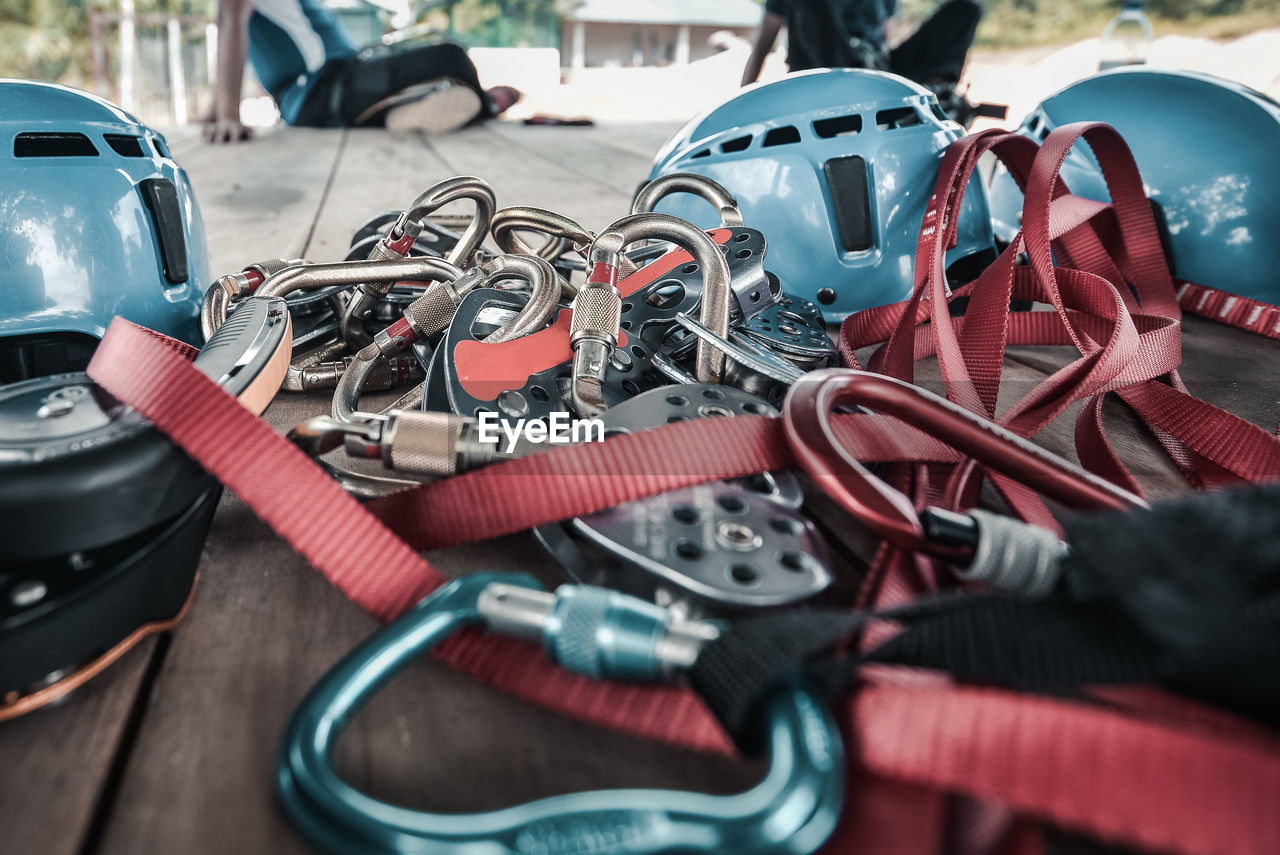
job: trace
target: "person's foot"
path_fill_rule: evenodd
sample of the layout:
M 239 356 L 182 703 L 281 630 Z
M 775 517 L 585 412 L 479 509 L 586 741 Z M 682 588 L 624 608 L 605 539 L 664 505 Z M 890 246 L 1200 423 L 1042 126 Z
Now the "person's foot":
M 500 115 L 520 100 L 523 95 L 520 91 L 510 86 L 496 86 L 487 90 L 486 94 L 489 99 L 491 109 L 494 116 Z
M 482 105 L 479 94 L 467 86 L 448 79 L 440 79 L 407 88 L 374 106 L 386 109 L 384 122 L 387 129 L 395 131 L 416 131 L 428 134 L 444 134 L 465 126 L 481 113 Z

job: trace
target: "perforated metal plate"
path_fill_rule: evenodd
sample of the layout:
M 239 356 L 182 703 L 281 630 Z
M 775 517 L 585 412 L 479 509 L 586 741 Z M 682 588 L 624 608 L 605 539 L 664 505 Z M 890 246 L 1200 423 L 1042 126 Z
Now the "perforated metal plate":
M 787 471 L 695 486 L 643 499 L 563 524 L 541 527 L 534 533 L 577 581 L 604 585 L 667 603 L 680 602 L 695 613 L 785 606 L 811 598 L 831 585 L 827 550 L 819 534 L 800 510 L 804 497 L 796 478 Z M 639 431 L 692 418 L 776 415 L 776 409 L 740 390 L 704 384 L 675 384 L 641 394 L 604 414 L 606 435 Z
M 784 356 L 799 356 L 812 359 L 828 359 L 827 365 L 835 363 L 835 351 L 819 308 L 814 302 L 782 292 L 776 302 L 742 325 L 742 331 L 760 344 Z
M 714 482 L 651 497 L 572 521 L 574 531 L 653 577 L 652 582 L 728 609 L 778 607 L 805 600 L 825 590 L 831 584 L 825 545 L 811 523 L 798 511 L 799 489 L 790 477 L 780 485 L 768 477 L 746 481 Z

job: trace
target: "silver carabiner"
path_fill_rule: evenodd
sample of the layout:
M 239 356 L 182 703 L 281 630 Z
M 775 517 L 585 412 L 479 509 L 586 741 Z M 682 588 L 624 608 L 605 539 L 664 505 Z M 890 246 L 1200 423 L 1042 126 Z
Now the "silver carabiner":
M 530 206 L 510 206 L 498 210 L 493 216 L 490 228 L 494 241 L 506 253 L 535 254 L 551 262 L 570 246 L 579 252 L 584 252 L 596 235 L 571 218 L 547 209 Z M 537 232 L 547 235 L 548 239 L 541 248 L 535 250 L 516 233 L 521 230 Z
M 509 253 L 535 254 L 552 263 L 570 248 L 582 254 L 595 238 L 594 234 L 572 218 L 546 209 L 530 206 L 510 206 L 497 211 L 492 219 L 491 230 L 494 241 L 502 251 Z M 518 231 L 536 232 L 548 236 L 542 246 L 536 249 L 518 235 Z M 559 280 L 562 297 L 572 298 L 577 291 L 566 278 Z
M 488 337 L 486 341 L 501 342 L 526 335 L 546 325 L 558 306 L 558 290 L 555 272 L 544 259 L 527 255 L 506 255 L 497 257 L 449 281 L 437 281 L 404 310 L 404 317 L 373 337 L 373 341 L 360 350 L 337 383 L 331 410 L 332 417 L 345 423 L 361 417 L 357 414 L 358 402 L 367 377 L 381 359 L 404 350 L 421 338 L 427 338 L 447 328 L 463 298 L 476 288 L 493 287 L 498 282 L 515 278 L 528 282 L 531 293 L 525 305 L 517 315 Z
M 708 177 L 693 173 L 672 173 L 655 178 L 639 190 L 633 202 L 632 214 L 653 212 L 658 202 L 663 198 L 674 193 L 688 193 L 696 195 L 710 203 L 718 211 L 722 226 L 740 226 L 744 224 L 742 214 L 736 198 L 722 185 Z
M 574 324 L 580 331 L 581 346 L 570 339 L 575 352 L 574 389 L 575 403 L 580 399 L 590 404 L 597 399 L 603 410 L 600 391 L 609 357 L 616 346 L 621 299 L 617 291 L 618 266 L 622 251 L 629 245 L 643 239 L 665 240 L 688 251 L 699 268 L 703 281 L 699 318 L 702 324 L 720 338 L 728 338 L 731 286 L 728 266 L 718 246 L 701 230 L 689 222 L 667 214 L 641 213 L 626 216 L 609 225 L 593 242 L 588 251 L 590 275 L 574 302 Z M 720 383 L 723 377 L 724 355 L 701 338 L 696 346 L 695 375 L 699 382 Z M 579 322 L 579 303 L 589 314 Z
M 201 313 L 201 326 L 203 338 L 207 341 L 226 319 L 231 303 L 252 295 L 269 277 L 285 268 L 309 263 L 301 259 L 271 259 L 248 265 L 240 272 L 222 276 L 207 289 Z
M 393 240 L 404 235 L 395 233 L 404 221 L 421 221 L 437 210 L 452 202 L 467 199 L 474 203 L 475 211 L 454 249 L 447 254 L 446 260 L 455 265 L 466 267 L 488 233 L 496 207 L 496 197 L 492 186 L 478 176 L 457 176 L 437 183 L 418 196 L 393 227 L 390 236 Z
M 438 209 L 452 202 L 467 199 L 474 202 L 475 212 L 457 243 L 444 259 L 452 265 L 463 268 L 468 267 L 488 231 L 496 204 L 494 191 L 488 183 L 475 176 L 459 176 L 439 182 L 420 195 L 392 226 L 385 238 L 374 246 L 368 256 L 368 261 L 389 262 L 405 257 L 417 236 L 422 232 L 424 219 Z M 384 298 L 393 284 L 379 280 L 360 284 L 344 311 L 341 328 L 343 341 L 355 352 L 371 343 L 371 338 L 364 330 L 363 322 L 378 301 Z

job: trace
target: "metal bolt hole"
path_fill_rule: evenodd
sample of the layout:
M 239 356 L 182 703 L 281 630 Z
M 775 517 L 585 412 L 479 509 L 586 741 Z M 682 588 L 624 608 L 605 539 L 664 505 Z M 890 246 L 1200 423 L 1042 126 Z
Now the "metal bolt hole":
M 700 519 L 700 514 L 697 509 L 689 505 L 678 505 L 672 511 L 672 517 L 678 522 L 688 525 L 696 524 Z
M 676 554 L 681 558 L 690 561 L 696 561 L 701 559 L 703 555 L 703 550 L 701 546 L 693 541 L 686 540 L 682 540 L 677 542 L 675 549 Z
M 805 569 L 807 556 L 803 553 L 794 551 L 788 551 L 782 553 L 779 557 L 779 562 L 784 569 L 793 572 L 803 572 Z
M 718 502 L 719 506 L 728 513 L 739 514 L 744 513 L 747 509 L 747 504 L 743 499 L 737 496 L 729 495 L 724 495 L 719 497 Z
M 770 519 L 770 527 L 775 531 L 781 534 L 786 534 L 796 536 L 800 535 L 803 531 L 803 525 L 798 521 L 790 518 L 777 516 Z

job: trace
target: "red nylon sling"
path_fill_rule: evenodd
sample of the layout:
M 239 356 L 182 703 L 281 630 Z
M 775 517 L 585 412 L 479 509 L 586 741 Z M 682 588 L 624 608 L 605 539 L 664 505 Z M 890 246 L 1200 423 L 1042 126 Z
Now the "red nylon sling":
M 1184 311 L 1275 339 L 1280 339 L 1280 306 L 1188 282 L 1181 282 L 1178 292 L 1179 302 Z
M 1280 474 L 1280 445 L 1266 432 L 1187 396 L 1176 379 L 1177 305 L 1166 293 L 1133 192 L 1135 173 L 1095 127 L 1057 130 L 1039 154 L 1027 143 L 983 133 L 958 142 L 946 155 L 922 233 L 913 300 L 850 318 L 841 333 L 841 352 L 887 340 L 871 361 L 877 369 L 910 380 L 914 360 L 936 352 L 951 396 L 993 417 L 1004 346 L 1019 343 L 1074 343 L 1083 355 L 997 418 L 1008 427 L 1031 436 L 1076 399 L 1089 398 L 1077 427 L 1082 459 L 1105 475 L 1132 482 L 1107 442 L 1099 413 L 1102 392 L 1118 388 L 1193 476 L 1262 480 Z M 1091 706 L 1006 692 L 957 687 L 941 679 L 881 668 L 844 707 L 856 799 L 830 848 L 835 851 L 875 839 L 877 852 L 925 852 L 938 841 L 943 793 L 964 793 L 999 801 L 1023 813 L 1125 843 L 1187 853 L 1271 853 L 1280 841 L 1280 742 L 1224 715 L 1201 727 L 1197 704 L 1165 698 L 1180 715 L 1154 714 L 1149 703 Z M 776 420 L 753 417 L 688 422 L 578 447 L 557 449 L 379 500 L 366 508 L 351 499 L 304 455 L 190 365 L 191 350 L 117 319 L 96 353 L 88 373 L 109 393 L 136 408 L 237 494 L 340 590 L 380 620 L 393 618 L 444 580 L 416 551 L 505 534 L 683 486 L 793 465 Z M 728 752 L 729 742 L 698 700 L 686 690 L 595 683 L 554 669 L 529 646 L 471 633 L 441 653 L 450 664 L 512 693 L 589 721 L 694 749 Z M 1027 191 L 1030 268 L 1015 268 L 1008 252 L 973 284 L 955 292 L 972 298 L 964 320 L 948 318 L 940 258 L 951 239 L 964 185 L 983 149 L 997 148 Z M 837 416 L 841 439 L 863 460 L 892 461 L 890 478 L 920 502 L 946 495 L 956 507 L 973 494 L 971 468 L 939 443 L 890 419 L 871 416 Z M 1104 209 L 1079 206 L 1056 179 L 1057 165 L 1080 133 L 1089 133 L 1112 190 L 1123 250 L 1099 250 L 1100 237 L 1083 233 Z M 937 583 L 914 559 L 883 548 L 864 601 L 885 605 Z M 1042 505 L 1020 485 L 994 479 L 1016 511 L 1040 520 Z M 1008 315 L 1008 295 L 1040 298 L 1056 311 Z M 1059 256 L 1094 270 L 1053 268 L 1049 239 L 1060 241 Z M 1106 275 L 1132 277 L 1137 299 Z M 867 811 L 873 802 L 907 811 Z M 926 318 L 927 340 L 916 334 Z

